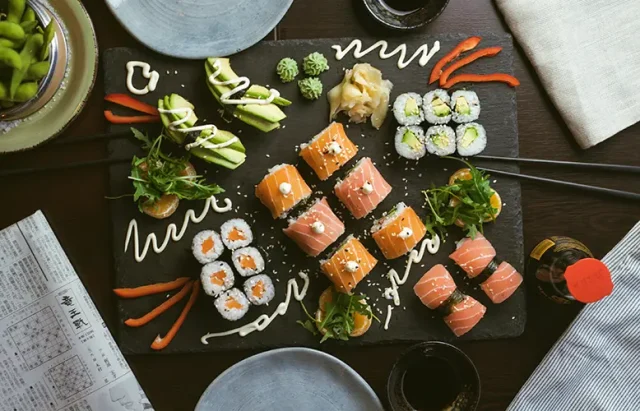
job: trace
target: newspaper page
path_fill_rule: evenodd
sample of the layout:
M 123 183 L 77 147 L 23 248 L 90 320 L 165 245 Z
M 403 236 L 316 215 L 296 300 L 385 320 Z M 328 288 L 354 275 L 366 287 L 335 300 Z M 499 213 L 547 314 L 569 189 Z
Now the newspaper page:
M 5 229 L 0 232 L 0 411 L 73 411 L 154 410 L 125 360 L 42 212 L 38 211 L 33 215 Z

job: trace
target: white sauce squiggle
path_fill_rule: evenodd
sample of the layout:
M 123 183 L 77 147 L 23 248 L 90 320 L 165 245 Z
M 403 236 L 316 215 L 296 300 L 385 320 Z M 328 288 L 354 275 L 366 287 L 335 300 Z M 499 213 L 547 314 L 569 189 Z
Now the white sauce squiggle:
M 220 208 L 214 195 L 206 200 L 202 213 L 197 217 L 192 209 L 188 210 L 185 215 L 182 227 L 179 232 L 175 223 L 169 224 L 162 244 L 158 246 L 158 239 L 154 233 L 150 233 L 147 237 L 142 251 L 140 251 L 139 236 L 137 223 L 136 219 L 132 219 L 129 224 L 125 241 L 125 246 L 124 250 L 126 253 L 132 236 L 133 236 L 134 246 L 134 257 L 137 262 L 143 261 L 152 245 L 153 251 L 157 254 L 161 253 L 167 246 L 170 240 L 177 242 L 183 237 L 190 221 L 198 225 L 206 216 L 210 208 L 219 213 L 224 213 L 232 210 L 232 202 L 228 198 L 224 198 L 225 206 Z
M 230 85 L 235 87 L 220 96 L 220 101 L 224 104 L 234 105 L 251 104 L 265 105 L 271 103 L 276 98 L 280 96 L 280 93 L 274 89 L 269 89 L 269 97 L 265 99 L 244 98 L 238 99 L 231 99 L 230 97 L 235 94 L 248 88 L 250 84 L 250 80 L 244 76 L 229 80 L 224 81 L 216 80 L 222 71 L 219 61 L 217 59 L 213 65 L 215 70 L 207 80 L 214 85 L 226 86 Z
M 126 65 L 127 73 L 126 84 L 128 89 L 132 94 L 139 95 L 145 95 L 155 90 L 159 79 L 159 73 L 156 71 L 151 71 L 151 67 L 148 63 L 140 61 L 129 61 Z M 136 67 L 142 68 L 142 75 L 149 80 L 148 84 L 142 89 L 138 89 L 134 87 L 133 82 L 133 77 Z
M 330 47 L 336 51 L 335 57 L 338 61 L 342 59 L 354 48 L 353 56 L 359 59 L 380 46 L 379 55 L 380 59 L 387 59 L 399 53 L 398 63 L 397 65 L 400 70 L 406 67 L 418 56 L 421 55 L 417 63 L 423 68 L 440 49 L 440 42 L 436 40 L 430 50 L 426 43 L 419 47 L 410 58 L 406 61 L 407 48 L 406 44 L 402 44 L 390 52 L 387 52 L 388 44 L 386 40 L 380 40 L 368 48 L 363 51 L 362 41 L 358 39 L 354 39 L 344 50 L 340 45 L 334 45 Z
M 292 295 L 293 295 L 296 301 L 302 301 L 306 295 L 309 284 L 309 280 L 308 275 L 303 272 L 299 272 L 298 276 L 303 279 L 304 283 L 302 290 L 300 290 L 295 278 L 289 279 L 287 286 L 287 294 L 284 302 L 280 303 L 273 314 L 271 316 L 264 314 L 258 317 L 256 320 L 241 327 L 227 331 L 218 333 L 209 333 L 202 336 L 201 339 L 202 344 L 208 345 L 207 339 L 238 334 L 241 338 L 255 331 L 264 331 L 278 315 L 285 315 L 290 303 Z
M 192 108 L 186 107 L 182 108 L 168 109 L 158 109 L 159 112 L 165 114 L 184 114 L 183 118 L 171 122 L 168 126 L 169 130 L 185 133 L 200 131 L 211 129 L 212 131 L 211 135 L 198 141 L 185 145 L 185 149 L 188 151 L 192 148 L 201 146 L 201 147 L 213 150 L 227 147 L 239 141 L 238 137 L 234 137 L 222 143 L 216 144 L 208 142 L 215 137 L 219 129 L 214 125 L 210 124 L 184 128 L 177 127 L 187 122 L 190 116 L 195 113 Z
M 391 317 L 392 312 L 394 308 L 392 305 L 388 305 L 387 308 L 387 313 L 385 322 L 384 327 L 385 330 L 388 330 L 389 325 Z

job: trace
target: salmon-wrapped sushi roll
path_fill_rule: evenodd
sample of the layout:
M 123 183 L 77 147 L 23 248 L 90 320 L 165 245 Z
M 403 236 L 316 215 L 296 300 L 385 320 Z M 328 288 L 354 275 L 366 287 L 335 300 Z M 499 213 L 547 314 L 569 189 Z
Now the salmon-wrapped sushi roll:
M 457 243 L 457 248 L 449 257 L 468 274 L 469 278 L 474 278 L 482 272 L 496 256 L 496 251 L 489 241 L 481 234 L 477 233 L 474 239 L 466 238 Z
M 282 231 L 290 238 L 307 254 L 314 257 L 317 256 L 338 239 L 345 231 L 344 225 L 338 217 L 332 211 L 325 197 L 321 199 L 317 200 L 306 210 L 296 218 L 289 220 L 289 226 Z
M 400 202 L 388 213 L 374 224 L 371 230 L 372 236 L 376 243 L 387 259 L 393 259 L 404 255 L 415 247 L 422 239 L 426 233 L 426 227 L 412 208 L 408 206 L 404 203 Z
M 449 272 L 443 265 L 439 264 L 427 271 L 414 287 L 414 292 L 425 306 L 433 310 L 439 307 L 453 294 L 457 287 Z
M 256 197 L 269 209 L 274 219 L 279 218 L 285 218 L 289 211 L 290 211 L 302 201 L 308 198 L 311 194 L 311 190 L 298 171 L 294 166 L 287 164 L 281 164 L 269 169 L 268 173 L 256 187 L 255 192 Z
M 370 273 L 378 262 L 354 236 L 350 235 L 328 259 L 321 261 L 321 269 L 326 276 L 333 282 L 337 290 L 344 293 L 349 293 L 364 277 Z
M 382 176 L 375 166 L 370 158 L 366 157 L 359 160 L 356 164 L 353 169 L 349 171 L 343 180 L 339 180 L 334 187 L 334 191 L 336 195 L 357 220 L 364 217 L 376 208 L 387 196 L 391 191 L 391 187 Z
M 509 298 L 521 284 L 523 281 L 523 277 L 516 269 L 506 262 L 501 262 L 493 273 L 481 285 L 482 288 L 493 303 L 498 304 Z
M 357 146 L 347 137 L 342 124 L 333 122 L 326 128 L 318 134 L 307 144 L 301 144 L 300 155 L 315 172 L 322 181 L 326 180 L 355 156 L 358 150 Z
M 456 336 L 459 337 L 471 330 L 483 317 L 486 311 L 486 307 L 470 296 L 465 296 L 462 301 L 450 307 L 450 312 L 452 312 L 443 318 L 445 322 Z

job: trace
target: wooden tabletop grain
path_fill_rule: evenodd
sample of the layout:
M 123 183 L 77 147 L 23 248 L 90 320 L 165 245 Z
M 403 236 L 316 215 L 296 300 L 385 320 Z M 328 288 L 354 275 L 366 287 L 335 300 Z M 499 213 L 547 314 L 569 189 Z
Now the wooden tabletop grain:
M 4 198 L 0 207 L 0 227 L 5 227 L 40 209 L 44 210 L 110 329 L 115 330 L 115 306 L 111 290 L 114 279 L 109 238 L 109 219 L 105 197 L 107 185 L 107 171 L 105 166 L 72 171 L 7 178 L 0 180 L 0 192 Z M 522 183 L 525 248 L 526 252 L 548 235 L 566 235 L 583 240 L 599 258 L 613 247 L 640 217 L 640 204 L 622 201 L 528 183 Z M 503 410 L 581 307 L 557 306 L 542 299 L 529 286 L 528 297 L 529 320 L 524 335 L 516 339 L 464 343 L 458 344 L 477 364 L 482 382 L 481 410 Z M 542 88 L 534 70 L 518 47 L 514 71 L 523 84 L 517 89 L 520 148 L 521 157 L 640 165 L 640 125 L 633 126 L 608 141 L 586 151 L 580 150 Z M 127 359 L 157 410 L 191 410 L 210 382 L 226 368 L 255 353 L 250 351 L 220 354 L 132 356 Z M 355 36 L 396 36 L 373 23 L 363 11 L 358 0 L 296 0 L 274 34 L 280 39 Z M 431 34 L 452 32 L 475 33 L 509 31 L 491 0 L 451 0 L 445 12 L 423 31 Z M 361 349 L 328 349 L 331 353 L 348 363 L 367 380 L 384 401 L 386 379 L 393 363 L 405 346 L 393 345 Z M 106 155 L 104 143 L 96 142 L 83 145 L 44 147 L 31 152 L 0 157 L 0 168 L 25 167 L 102 158 Z M 95 25 L 101 50 L 117 46 L 142 47 L 119 24 L 101 1 L 85 0 L 85 4 Z M 535 167 L 522 167 L 523 172 L 622 189 L 640 191 L 640 181 L 629 176 Z M 98 80 L 87 107 L 62 137 L 97 133 L 104 130 L 101 76 L 99 72 Z

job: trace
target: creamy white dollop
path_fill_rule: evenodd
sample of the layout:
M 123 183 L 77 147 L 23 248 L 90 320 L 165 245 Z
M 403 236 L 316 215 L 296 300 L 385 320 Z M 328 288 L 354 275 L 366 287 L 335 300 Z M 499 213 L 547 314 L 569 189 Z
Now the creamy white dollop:
M 334 45 L 330 47 L 336 51 L 335 58 L 340 61 L 343 58 L 354 48 L 353 56 L 357 59 L 361 58 L 370 52 L 379 47 L 379 57 L 382 59 L 387 59 L 399 53 L 399 56 L 397 65 L 400 70 L 407 67 L 416 57 L 420 55 L 418 62 L 421 67 L 424 67 L 430 60 L 440 49 L 440 42 L 436 40 L 431 48 L 426 44 L 421 45 L 408 60 L 406 60 L 407 48 L 406 44 L 402 44 L 391 51 L 387 53 L 388 45 L 387 41 L 383 40 L 378 41 L 368 48 L 363 51 L 362 41 L 358 39 L 354 39 L 344 50 L 340 45 Z
M 279 190 L 281 194 L 285 196 L 290 194 L 292 191 L 292 187 L 290 183 L 286 182 L 282 182 L 279 186 Z
M 253 104 L 264 105 L 272 103 L 274 99 L 280 96 L 280 93 L 274 89 L 270 89 L 268 98 L 264 99 L 246 98 L 232 99 L 229 97 L 250 87 L 250 80 L 244 76 L 233 79 L 223 81 L 216 79 L 222 71 L 222 69 L 218 60 L 216 60 L 213 66 L 214 72 L 209 76 L 208 81 L 214 85 L 220 85 L 225 86 L 230 85 L 236 87 L 220 95 L 220 100 L 222 104 L 234 105 Z
M 345 268 L 347 272 L 354 273 L 359 269 L 359 264 L 355 261 L 350 260 L 345 263 Z
M 368 182 L 365 182 L 361 188 L 362 192 L 368 195 L 369 194 L 373 193 L 374 189 L 374 188 L 371 182 L 367 181 Z
M 413 234 L 413 233 L 412 229 L 408 227 L 404 227 L 398 235 L 400 238 L 404 240 L 412 236 Z
M 140 61 L 129 61 L 126 65 L 127 73 L 126 84 L 128 89 L 132 94 L 139 95 L 144 95 L 155 90 L 159 79 L 159 73 L 156 71 L 151 71 L 151 67 L 148 63 Z M 142 89 L 135 88 L 133 84 L 133 77 L 136 67 L 140 67 L 142 70 L 142 75 L 148 80 L 148 84 Z
M 327 148 L 327 152 L 332 155 L 339 155 L 342 151 L 342 147 L 335 141 L 328 144 Z
M 324 233 L 325 229 L 325 227 L 323 223 L 319 221 L 314 221 L 310 226 L 313 232 L 317 234 L 321 234 Z

